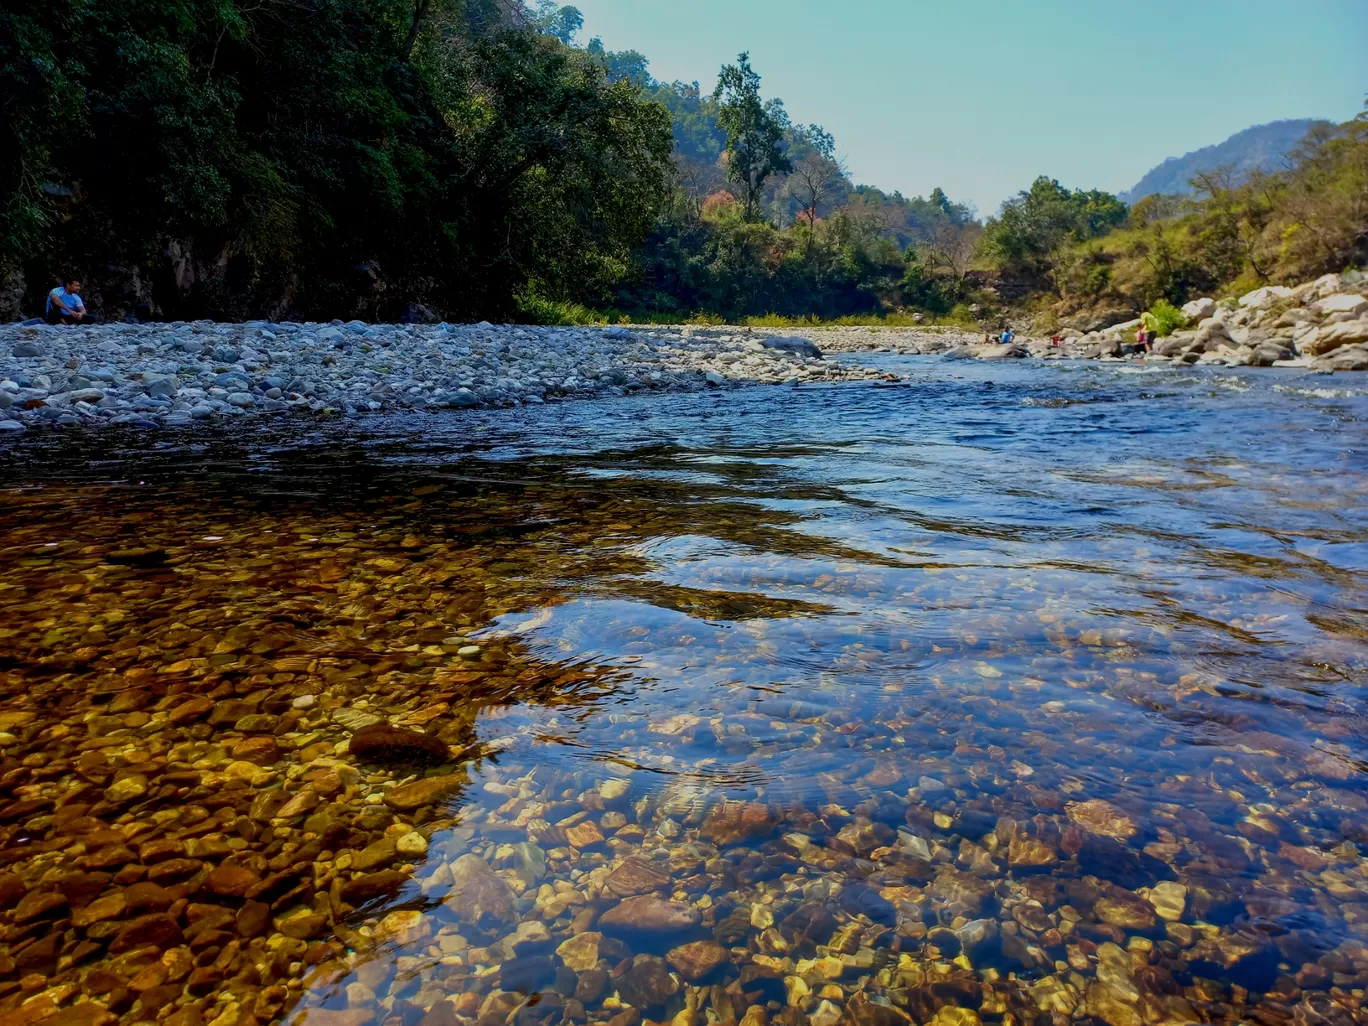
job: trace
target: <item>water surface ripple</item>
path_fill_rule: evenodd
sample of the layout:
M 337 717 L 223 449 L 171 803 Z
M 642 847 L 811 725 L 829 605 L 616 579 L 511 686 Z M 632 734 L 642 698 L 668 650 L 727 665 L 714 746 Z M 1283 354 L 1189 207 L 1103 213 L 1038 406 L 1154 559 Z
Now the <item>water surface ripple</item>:
M 158 434 L 35 434 L 0 447 L 0 663 L 7 916 L 0 970 L 5 1008 L 93 1001 L 131 1023 L 174 1005 L 178 1026 L 280 1019 L 339 1026 L 525 1022 L 1049 1022 L 1358 1022 L 1368 967 L 1368 489 L 1368 384 L 1354 377 L 867 356 L 907 381 L 658 396 L 431 417 L 413 415 Z M 351 732 L 376 719 L 439 736 L 459 758 L 435 769 L 351 751 Z M 73 873 L 90 893 L 51 897 Z

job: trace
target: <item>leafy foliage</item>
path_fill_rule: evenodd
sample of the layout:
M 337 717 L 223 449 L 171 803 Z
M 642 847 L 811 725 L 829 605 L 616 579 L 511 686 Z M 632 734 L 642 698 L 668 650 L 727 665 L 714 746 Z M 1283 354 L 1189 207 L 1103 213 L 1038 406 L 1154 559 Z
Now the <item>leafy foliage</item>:
M 765 183 L 772 175 L 790 172 L 792 166 L 785 152 L 785 134 L 790 122 L 780 99 L 762 101 L 759 93 L 760 77 L 750 66 L 748 53 L 741 53 L 736 64 L 722 67 L 713 97 L 718 102 L 717 123 L 726 136 L 727 177 L 741 187 L 745 218 L 749 220 L 756 216 Z
M 1115 196 L 1098 190 L 1066 190 L 1054 179 L 1042 175 L 1027 190 L 1005 203 L 997 218 L 990 218 L 985 226 L 983 244 L 985 253 L 1003 263 L 1038 270 L 1045 268 L 1066 244 L 1098 237 L 1124 222 L 1128 210 Z
M 1166 300 L 1160 299 L 1147 311 L 1141 316 L 1146 329 L 1155 331 L 1158 336 L 1164 337 L 1185 326 L 1187 322 L 1186 316 L 1178 309 Z
M 253 314 L 402 316 L 417 301 L 457 316 L 511 315 L 518 295 L 531 285 L 551 295 L 601 295 L 620 278 L 666 195 L 670 147 L 669 113 L 584 52 L 564 45 L 579 25 L 574 8 L 551 11 L 541 21 L 498 0 L 108 0 L 57 0 L 56 5 L 17 0 L 0 13 L 0 95 L 5 105 L 4 210 L 0 228 L 0 267 L 21 268 L 38 287 L 69 269 L 105 281 L 133 278 L 131 293 L 167 315 L 240 317 Z

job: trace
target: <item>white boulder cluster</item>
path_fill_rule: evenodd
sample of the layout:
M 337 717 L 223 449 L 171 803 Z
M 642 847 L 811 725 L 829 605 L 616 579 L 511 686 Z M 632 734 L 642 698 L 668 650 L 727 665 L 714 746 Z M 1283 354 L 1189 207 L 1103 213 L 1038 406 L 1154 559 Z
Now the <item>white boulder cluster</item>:
M 521 326 L 266 322 L 235 324 L 204 322 L 157 324 L 114 324 L 79 327 L 15 324 L 0 326 L 0 433 L 14 433 L 39 425 L 183 425 L 198 421 L 294 412 L 350 414 L 386 410 L 435 410 L 464 407 L 536 404 L 563 398 L 621 395 L 640 390 L 689 391 L 732 385 L 875 377 L 876 371 L 829 362 L 807 341 L 692 329 L 560 328 Z
M 1072 357 L 1119 358 L 1131 355 L 1148 363 L 1165 361 L 1208 365 L 1265 367 L 1270 366 L 1299 367 L 1326 372 L 1368 369 L 1368 278 L 1361 274 L 1330 274 L 1296 287 L 1265 286 L 1232 300 L 1195 299 L 1182 307 L 1188 326 L 1156 341 L 1152 353 L 1136 355 L 1125 352 L 1140 323 L 1139 318 L 1084 335 L 1071 331 L 1062 352 L 1049 353 L 1049 341 L 1033 340 L 1027 345 L 1031 355 L 1056 355 Z

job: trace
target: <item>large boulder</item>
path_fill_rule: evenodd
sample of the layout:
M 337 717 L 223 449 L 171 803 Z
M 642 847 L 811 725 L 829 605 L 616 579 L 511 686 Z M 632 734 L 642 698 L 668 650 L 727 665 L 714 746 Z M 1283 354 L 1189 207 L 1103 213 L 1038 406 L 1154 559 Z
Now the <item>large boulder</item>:
M 1216 310 L 1216 301 L 1209 297 L 1203 297 L 1189 302 L 1183 305 L 1181 310 L 1190 323 L 1196 323 L 1212 316 Z
M 997 345 L 982 346 L 977 351 L 976 355 L 979 360 L 994 360 L 1020 358 L 1028 357 L 1029 353 L 1025 347 L 1017 344 L 1003 344 Z
M 1195 341 L 1195 348 L 1199 351 L 1213 351 L 1222 344 L 1229 344 L 1233 341 L 1229 330 L 1222 319 L 1213 317 L 1202 321 L 1198 326 Z
M 1105 308 L 1090 312 L 1086 311 L 1081 311 L 1070 316 L 1062 321 L 1062 327 L 1069 328 L 1075 328 L 1085 333 L 1104 329 L 1109 326 L 1133 317 L 1133 311 L 1121 308 Z
M 1284 339 L 1273 339 L 1259 344 L 1249 353 L 1247 363 L 1251 366 L 1258 366 L 1263 367 L 1272 366 L 1276 361 L 1290 359 L 1295 355 L 1290 340 Z
M 1179 332 L 1172 335 L 1158 339 L 1153 346 L 1154 354 L 1162 356 L 1172 356 L 1177 355 L 1194 343 L 1195 334 L 1191 332 Z
M 1281 300 L 1291 298 L 1293 294 L 1293 289 L 1283 286 L 1266 286 L 1242 295 L 1237 302 L 1241 308 L 1264 309 Z
M 1325 297 L 1339 292 L 1343 284 L 1342 276 L 1337 273 L 1330 273 L 1319 277 L 1310 286 L 1317 297 Z
M 1346 371 L 1368 371 L 1368 345 L 1356 345 L 1344 347 L 1334 352 L 1329 359 L 1329 363 L 1332 369 Z
M 1368 311 L 1368 298 L 1361 295 L 1350 293 L 1336 293 L 1318 301 L 1314 304 L 1314 308 L 1324 316 L 1346 313 L 1356 317 Z
M 1297 339 L 1298 348 L 1305 355 L 1320 356 L 1338 349 L 1343 346 L 1368 341 L 1368 317 L 1356 320 L 1341 322 L 1322 326 Z
M 784 337 L 777 336 L 761 338 L 760 342 L 764 347 L 792 353 L 805 357 L 822 358 L 822 352 L 814 343 L 807 339 L 795 336 Z
M 1112 336 L 1133 336 L 1136 330 L 1142 325 L 1142 318 L 1132 318 L 1132 319 L 1109 325 L 1104 329 L 1104 334 Z

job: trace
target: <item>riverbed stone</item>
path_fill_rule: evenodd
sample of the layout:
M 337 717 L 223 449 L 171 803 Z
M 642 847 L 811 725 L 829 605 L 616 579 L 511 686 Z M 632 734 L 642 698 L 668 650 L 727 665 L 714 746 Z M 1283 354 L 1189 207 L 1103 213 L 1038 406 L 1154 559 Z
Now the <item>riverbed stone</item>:
M 610 872 L 604 884 L 606 890 L 620 898 L 649 893 L 661 889 L 669 883 L 670 877 L 669 871 L 660 865 L 637 856 L 632 856 L 625 859 Z
M 1122 840 L 1128 840 L 1138 832 L 1138 827 L 1133 817 L 1112 803 L 1102 799 L 1094 799 L 1086 801 L 1069 803 L 1066 807 L 1068 818 L 1088 831 Z
M 468 782 L 464 775 L 447 775 L 443 776 L 426 777 L 397 787 L 385 792 L 384 803 L 397 811 L 408 812 L 445 801 L 465 790 Z
M 602 935 L 596 932 L 584 932 L 568 938 L 557 947 L 556 952 L 568 968 L 576 972 L 581 973 L 594 968 L 598 962 Z
M 701 913 L 695 908 L 651 895 L 628 897 L 601 915 L 599 922 L 602 931 L 625 935 L 644 933 L 667 935 L 688 931 L 700 923 Z
M 715 941 L 709 940 L 701 940 L 683 944 L 671 949 L 666 956 L 668 964 L 679 973 L 682 978 L 691 983 L 699 983 L 713 974 L 717 969 L 729 963 L 730 956 L 727 950 Z
M 639 1009 L 650 1010 L 663 1004 L 678 991 L 678 985 L 671 976 L 663 958 L 650 955 L 636 955 L 630 968 L 617 981 L 618 991 L 627 1003 Z
M 475 854 L 465 854 L 450 865 L 453 883 L 443 903 L 462 922 L 473 927 L 512 923 L 516 917 L 515 898 L 507 882 L 495 874 L 486 861 Z
M 349 743 L 349 752 L 363 762 L 399 763 L 408 762 L 430 765 L 438 765 L 450 761 L 451 755 L 447 745 L 432 735 L 376 722 L 363 725 L 352 734 Z

